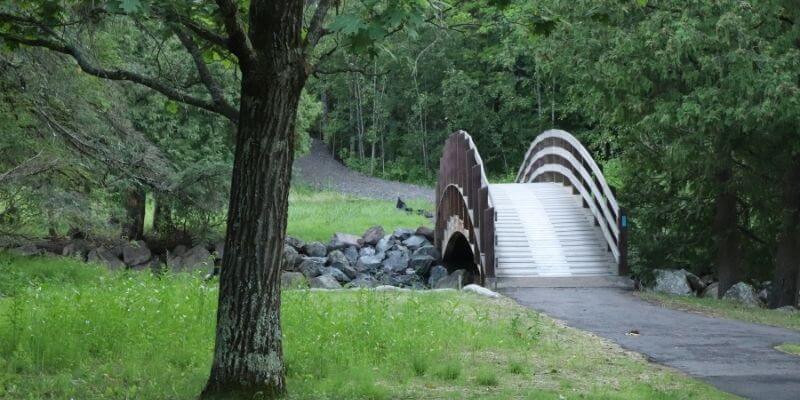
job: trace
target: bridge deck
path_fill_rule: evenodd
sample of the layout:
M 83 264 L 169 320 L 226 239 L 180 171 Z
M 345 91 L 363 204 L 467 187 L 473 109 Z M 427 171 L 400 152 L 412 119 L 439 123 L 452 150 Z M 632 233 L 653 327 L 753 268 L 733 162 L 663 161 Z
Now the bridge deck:
M 491 184 L 489 188 L 497 215 L 495 226 L 496 239 L 495 252 L 497 258 L 496 277 L 554 277 L 610 275 L 616 273 L 616 265 L 599 228 L 595 226 L 590 212 L 582 207 L 580 197 L 572 194 L 571 188 L 558 183 L 515 183 L 511 184 Z

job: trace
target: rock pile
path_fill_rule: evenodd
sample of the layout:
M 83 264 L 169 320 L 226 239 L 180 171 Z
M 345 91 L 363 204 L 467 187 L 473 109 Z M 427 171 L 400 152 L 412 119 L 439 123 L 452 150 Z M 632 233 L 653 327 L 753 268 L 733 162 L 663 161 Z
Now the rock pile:
M 655 279 L 653 283 L 652 290 L 657 292 L 675 295 L 691 296 L 692 295 L 703 298 L 719 298 L 719 283 L 710 275 L 699 277 L 683 269 L 677 270 L 668 270 L 660 269 L 654 271 Z M 738 282 L 726 291 L 721 297 L 724 299 L 734 301 L 748 306 L 757 307 L 765 306 L 770 290 L 770 283 L 766 282 L 760 285 L 761 290 L 757 291 L 755 287 L 745 282 Z

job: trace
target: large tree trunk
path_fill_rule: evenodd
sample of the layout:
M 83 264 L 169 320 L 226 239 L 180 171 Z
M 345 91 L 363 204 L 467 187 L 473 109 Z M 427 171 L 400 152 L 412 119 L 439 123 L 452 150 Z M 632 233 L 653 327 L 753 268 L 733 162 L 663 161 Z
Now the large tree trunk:
M 722 297 L 729 288 L 739 281 L 741 270 L 741 257 L 740 236 L 737 223 L 736 193 L 732 186 L 732 171 L 730 167 L 724 167 L 717 172 L 715 179 L 718 186 L 718 192 L 715 199 L 715 214 L 712 228 L 715 241 L 715 261 L 718 273 L 719 285 L 718 297 Z
M 284 366 L 282 354 L 280 316 L 280 271 L 288 208 L 288 196 L 293 158 L 294 138 L 293 132 L 297 107 L 306 76 L 300 39 L 303 1 L 281 2 L 252 1 L 250 6 L 251 34 L 256 57 L 241 68 L 243 72 L 239 128 L 237 138 L 224 254 L 221 272 L 214 358 L 210 376 L 202 398 L 273 398 L 285 394 Z
M 792 164 L 785 176 L 783 182 L 781 231 L 778 238 L 772 287 L 768 301 L 771 308 L 797 304 L 800 297 L 798 293 L 800 283 L 800 156 L 795 156 Z
M 123 204 L 126 215 L 122 228 L 122 235 L 130 240 L 139 240 L 143 238 L 144 234 L 144 226 L 146 199 L 145 193 L 140 188 L 132 187 L 125 190 L 123 194 Z

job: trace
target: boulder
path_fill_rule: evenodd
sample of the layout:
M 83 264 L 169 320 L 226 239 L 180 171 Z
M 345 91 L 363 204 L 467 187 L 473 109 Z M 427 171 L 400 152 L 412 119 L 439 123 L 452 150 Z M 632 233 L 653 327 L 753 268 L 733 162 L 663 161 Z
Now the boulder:
M 298 272 L 281 272 L 281 287 L 284 289 L 297 289 L 304 288 L 308 287 L 308 281 L 302 273 Z
M 382 256 L 376 256 L 370 256 L 360 257 L 357 262 L 355 269 L 359 272 L 375 272 L 381 267 L 383 258 Z
M 319 242 L 310 242 L 302 245 L 302 252 L 310 257 L 325 257 L 327 254 L 327 249 L 325 245 Z
M 468 284 L 461 289 L 462 291 L 475 293 L 481 296 L 492 298 L 497 298 L 502 297 L 498 293 L 491 290 L 475 284 Z
M 76 258 L 85 261 L 89 252 L 91 251 L 90 244 L 86 240 L 82 239 L 76 239 L 71 241 L 66 245 L 64 247 L 62 251 L 62 255 L 67 257 Z
M 761 305 L 760 301 L 758 299 L 755 289 L 750 285 L 743 282 L 739 282 L 734 285 L 725 292 L 723 299 L 735 301 L 748 306 L 757 307 Z
M 285 243 L 283 251 L 283 261 L 282 270 L 287 271 L 295 271 L 296 269 L 302 261 L 302 258 L 295 248 Z
M 383 270 L 386 272 L 395 272 L 395 273 L 404 271 L 408 267 L 409 263 L 409 258 L 406 252 L 398 250 L 391 250 L 387 252 L 387 258 L 382 262 Z
M 182 265 L 182 269 L 188 271 L 198 270 L 211 271 L 214 265 L 211 253 L 203 246 L 198 245 L 188 250 L 182 257 L 183 261 Z
M 314 277 L 309 280 L 309 284 L 311 288 L 326 289 L 338 289 L 342 287 L 340 283 L 336 279 L 329 275 L 322 275 L 320 276 Z
M 764 304 L 768 303 L 769 296 L 769 292 L 768 287 L 765 287 L 759 291 L 757 296 L 759 301 Z
M 330 267 L 325 267 L 320 271 L 323 271 L 321 275 L 326 276 L 324 275 L 330 276 L 334 278 L 338 281 L 343 283 L 350 282 L 351 278 L 347 276 L 344 272 L 336 268 Z
M 173 250 L 171 253 L 175 256 L 182 256 L 187 252 L 188 248 L 184 245 L 177 245 Z
M 373 226 L 364 233 L 362 237 L 363 243 L 366 245 L 375 246 L 383 238 L 385 234 L 384 230 L 382 226 Z
M 390 236 L 387 235 L 378 241 L 379 242 L 375 245 L 375 249 L 377 253 L 384 253 L 390 249 L 393 245 L 393 241 Z
M 422 236 L 426 238 L 429 241 L 433 242 L 434 240 L 434 230 L 426 226 L 419 226 L 415 232 L 416 235 Z
M 421 277 L 428 276 L 431 266 L 435 261 L 433 257 L 426 255 L 419 256 L 412 256 L 409 263 L 409 268 L 413 269 L 414 272 Z
M 217 241 L 214 245 L 214 254 L 216 259 L 221 261 L 224 255 L 224 241 Z
M 125 264 L 115 255 L 111 251 L 104 247 L 99 247 L 88 252 L 87 261 L 90 263 L 104 265 L 112 270 L 120 270 L 125 268 Z
M 420 248 L 431 243 L 423 236 L 417 235 L 412 235 L 407 239 L 403 240 L 402 244 L 412 251 Z
M 399 280 L 400 275 L 384 272 L 380 272 L 375 278 L 383 285 L 396 286 L 400 286 L 402 283 L 400 279 Z
M 355 265 L 357 263 L 359 256 L 359 252 L 357 248 L 353 246 L 351 246 L 344 249 L 343 248 L 343 253 L 346 257 L 351 265 Z
M 321 275 L 326 262 L 326 258 L 320 257 L 303 257 L 298 269 L 303 275 L 310 279 Z
M 415 289 L 423 289 L 424 285 L 421 277 L 415 274 L 411 274 L 409 275 L 400 275 L 395 277 L 396 282 L 399 286 L 404 287 Z
M 421 247 L 414 251 L 411 258 L 415 257 L 422 256 L 426 255 L 431 257 L 437 261 L 441 259 L 441 255 L 438 249 L 430 244 L 425 246 Z
M 410 291 L 410 289 L 398 287 L 397 286 L 385 285 L 381 285 L 374 287 L 374 290 L 380 292 L 406 292 Z
M 333 236 L 330 242 L 330 248 L 333 250 L 339 250 L 351 246 L 359 248 L 361 247 L 363 243 L 361 238 L 357 236 L 350 234 L 336 232 Z
M 438 289 L 445 288 L 450 288 L 459 290 L 466 285 L 469 280 L 469 273 L 463 269 L 459 269 L 437 281 L 434 287 Z
M 303 240 L 289 236 L 286 236 L 285 240 L 285 244 L 289 245 L 299 252 L 301 252 L 302 251 L 304 246 L 305 246 L 305 242 Z
M 152 257 L 152 253 L 144 241 L 137 241 L 126 244 L 123 248 L 123 260 L 125 264 L 132 267 L 141 265 L 149 262 Z
M 328 260 L 327 265 L 333 268 L 337 269 L 343 273 L 348 277 L 348 281 L 355 278 L 357 275 L 357 271 L 351 265 L 348 259 L 340 250 L 335 250 L 328 254 Z
M 707 286 L 714 282 L 715 281 L 713 275 L 709 274 L 708 274 L 701 276 L 701 279 L 706 286 Z
M 436 265 L 431 268 L 429 273 L 428 284 L 429 287 L 434 288 L 438 282 L 438 281 L 447 276 L 448 272 L 447 272 L 446 268 L 440 265 Z
M 705 289 L 707 285 L 703 281 L 702 279 L 695 275 L 689 272 L 686 272 L 686 278 L 692 290 L 697 293 L 701 293 Z
M 36 246 L 32 244 L 25 244 L 27 245 L 20 246 L 10 250 L 9 252 L 15 255 L 19 256 L 23 256 L 28 257 L 26 256 L 42 255 L 44 252 L 44 250 L 40 249 Z
M 712 282 L 712 283 L 706 286 L 706 287 L 700 295 L 701 298 L 718 298 L 719 284 L 718 282 Z
M 372 275 L 366 274 L 358 274 L 358 276 L 347 284 L 347 287 L 360 288 L 372 288 L 377 286 L 380 284 Z
M 400 241 L 404 240 L 408 238 L 412 235 L 414 234 L 414 230 L 409 229 L 405 228 L 396 228 L 392 235 L 392 238 Z
M 364 247 L 360 249 L 359 254 L 358 252 L 359 257 L 372 256 L 376 255 L 376 251 L 375 248 L 371 247 Z
M 688 295 L 692 294 L 692 290 L 689 284 L 686 276 L 687 272 L 682 269 L 680 270 L 655 270 L 655 284 L 653 288 L 654 291 L 674 295 Z

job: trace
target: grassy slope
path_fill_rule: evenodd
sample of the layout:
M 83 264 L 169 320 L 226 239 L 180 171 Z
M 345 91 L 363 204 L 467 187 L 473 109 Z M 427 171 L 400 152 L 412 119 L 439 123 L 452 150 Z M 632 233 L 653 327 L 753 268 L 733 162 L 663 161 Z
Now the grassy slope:
M 385 293 L 364 291 L 328 292 L 286 291 L 283 296 L 283 331 L 290 398 L 370 399 L 397 398 L 513 398 L 702 399 L 731 398 L 708 386 L 670 370 L 653 365 L 591 335 L 558 325 L 552 320 L 505 299 L 491 300 L 457 292 Z M 8 296 L 0 299 L 0 399 L 104 399 L 129 398 L 152 399 L 192 399 L 198 394 L 207 376 L 212 350 L 217 287 L 187 275 L 156 277 L 140 273 L 113 273 L 62 258 L 18 259 L 0 253 L 0 291 Z
M 800 356 L 800 344 L 787 343 L 777 346 L 776 345 L 776 349 L 787 353 L 796 355 Z
M 294 187 L 290 193 L 289 202 L 290 202 L 287 234 L 306 240 L 328 241 L 335 232 L 351 233 L 359 235 L 373 225 L 382 225 L 388 233 L 399 227 L 415 228 L 421 225 L 433 225 L 428 219 L 415 214 L 409 214 L 396 209 L 393 201 L 374 200 L 357 198 L 333 192 L 320 192 L 301 187 Z M 415 209 L 434 210 L 433 205 L 423 201 L 410 201 L 409 206 Z
M 671 308 L 693 311 L 714 316 L 751 322 L 797 330 L 800 330 L 800 312 L 790 312 L 750 307 L 726 300 L 709 298 L 700 298 L 689 296 L 675 296 L 651 292 L 640 292 L 640 297 L 646 300 L 659 303 Z

